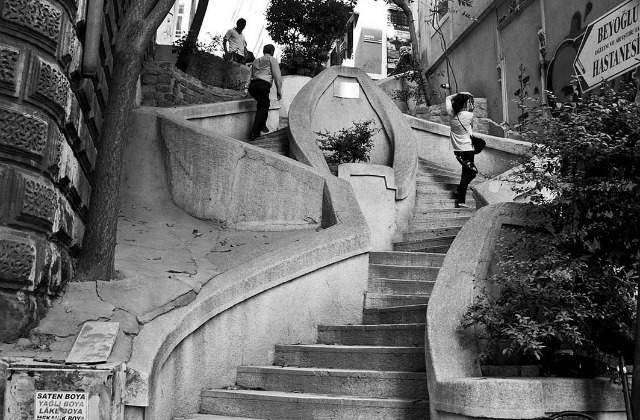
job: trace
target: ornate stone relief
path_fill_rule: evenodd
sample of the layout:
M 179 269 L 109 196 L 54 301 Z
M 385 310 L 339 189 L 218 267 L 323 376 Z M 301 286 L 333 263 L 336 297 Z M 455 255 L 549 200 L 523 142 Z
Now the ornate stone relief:
M 28 28 L 38 33 L 55 42 L 59 39 L 63 15 L 62 10 L 45 0 L 4 0 L 4 4 L 0 16 L 5 20 Z
M 25 178 L 21 213 L 53 224 L 56 210 L 56 191 L 51 187 L 30 177 L 23 177 Z
M 36 260 L 36 248 L 33 242 L 27 238 L 21 238 L 0 232 L 0 282 L 5 283 L 32 284 L 34 280 Z
M 47 140 L 48 125 L 46 121 L 31 115 L 7 109 L 0 107 L 0 144 L 6 146 L 25 152 L 33 154 L 41 157 L 46 146 Z
M 70 83 L 66 77 L 55 65 L 41 59 L 38 59 L 38 70 L 35 88 L 35 93 L 41 95 L 49 100 L 60 108 L 63 113 L 66 110 L 70 89 Z
M 15 89 L 18 79 L 17 69 L 20 56 L 20 51 L 5 45 L 0 45 L 0 83 L 5 84 Z

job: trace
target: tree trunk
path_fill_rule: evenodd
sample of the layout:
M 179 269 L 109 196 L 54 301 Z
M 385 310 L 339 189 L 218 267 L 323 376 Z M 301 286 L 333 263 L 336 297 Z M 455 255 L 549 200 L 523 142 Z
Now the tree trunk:
M 208 6 L 209 0 L 199 0 L 197 8 L 186 38 L 179 53 L 176 63 L 176 67 L 182 71 L 186 71 L 188 67 L 191 55 L 196 49 L 197 41 Z
M 418 79 L 421 91 L 423 95 L 426 105 L 430 104 L 427 94 L 427 87 L 423 72 L 423 66 L 421 60 L 421 56 L 419 48 L 418 39 L 413 14 L 408 0 L 391 0 L 394 4 L 401 8 L 408 20 L 409 24 L 409 29 L 412 48 L 413 64 L 414 71 L 418 73 L 419 78 Z
M 90 207 L 76 281 L 108 281 L 113 278 L 120 176 L 122 165 L 122 155 L 125 143 L 125 133 L 127 126 L 127 119 L 133 108 L 137 82 L 141 69 L 144 52 L 153 35 L 173 4 L 174 0 L 147 0 L 133 3 L 125 15 L 114 45 L 114 62 L 110 88 L 110 94 L 104 116 L 95 170 L 92 178 L 93 184 Z
M 108 281 L 113 278 L 120 176 L 122 165 L 122 153 L 124 146 L 124 132 L 127 126 L 127 117 L 132 109 L 138 76 L 141 70 L 142 58 L 133 54 L 123 56 L 115 55 L 114 60 L 111 89 L 102 129 L 101 141 L 98 146 L 98 159 L 93 177 L 94 181 L 88 220 L 81 257 L 79 270 L 83 280 L 99 280 Z

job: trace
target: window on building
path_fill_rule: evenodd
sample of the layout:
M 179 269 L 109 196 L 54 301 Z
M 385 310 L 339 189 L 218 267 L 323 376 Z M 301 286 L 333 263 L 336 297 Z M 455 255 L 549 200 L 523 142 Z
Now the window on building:
M 448 14 L 449 10 L 449 1 L 447 0 L 433 0 L 433 4 L 432 2 L 433 7 L 432 9 L 434 13 L 437 17 L 437 21 L 441 20 L 442 19 Z
M 180 38 L 181 37 L 183 32 L 182 28 L 183 16 L 179 15 L 178 15 L 176 19 L 175 33 L 175 37 L 178 38 Z
M 388 20 L 391 25 L 393 25 L 394 29 L 399 30 L 405 30 L 405 31 L 409 29 L 409 22 L 406 16 L 402 10 L 392 9 L 388 9 Z

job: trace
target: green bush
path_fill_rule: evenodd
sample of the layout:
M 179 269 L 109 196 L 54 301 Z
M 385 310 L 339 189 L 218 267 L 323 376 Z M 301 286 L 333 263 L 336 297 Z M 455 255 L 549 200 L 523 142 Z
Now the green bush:
M 553 232 L 547 240 L 525 239 L 512 246 L 512 257 L 503 258 L 493 279 L 498 291 L 494 293 L 482 292 L 463 318 L 463 326 L 484 326 L 493 343 L 502 340 L 505 353 L 534 357 L 551 369 L 556 350 L 569 349 L 601 359 L 629 348 L 632 341 L 632 326 L 635 320 L 636 296 L 640 270 L 640 106 L 632 101 L 635 89 L 625 89 L 618 92 L 606 87 L 573 103 L 556 108 L 542 107 L 531 109 L 521 128 L 524 138 L 534 144 L 531 158 L 525 161 L 516 178 L 521 186 L 517 192 L 524 193 L 548 215 Z
M 317 140 L 319 147 L 325 152 L 325 157 L 328 163 L 337 164 L 359 162 L 368 162 L 370 152 L 373 146 L 373 135 L 381 129 L 373 127 L 374 121 L 370 120 L 359 122 L 354 122 L 353 127 L 348 128 L 344 128 L 335 133 L 331 133 L 326 130 L 323 132 L 315 132 L 320 136 Z
M 187 33 L 180 38 L 174 41 L 173 46 L 176 50 L 187 50 L 189 55 L 193 55 L 205 53 L 211 54 L 220 53 L 222 52 L 222 42 L 223 36 L 218 34 L 214 35 L 208 33 L 209 38 L 208 42 L 202 42 L 196 41 L 195 43 L 190 41 Z

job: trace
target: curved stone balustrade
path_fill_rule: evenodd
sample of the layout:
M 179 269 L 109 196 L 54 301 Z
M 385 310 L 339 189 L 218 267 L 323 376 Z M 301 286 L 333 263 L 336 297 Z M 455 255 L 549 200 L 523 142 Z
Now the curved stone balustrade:
M 371 119 L 382 125 L 382 131 L 375 140 L 371 163 L 382 164 L 393 167 L 397 187 L 396 199 L 405 199 L 415 190 L 415 177 L 417 164 L 415 138 L 403 115 L 387 95 L 360 69 L 348 67 L 334 66 L 322 72 L 303 87 L 291 104 L 289 115 L 291 138 L 290 150 L 296 159 L 326 173 L 330 173 L 322 152 L 316 143 L 316 131 L 325 130 L 332 132 L 349 126 L 352 122 Z M 353 84 L 345 89 L 341 84 Z M 357 82 L 357 89 L 352 85 Z
M 408 115 L 404 115 L 415 134 L 418 153 L 419 158 L 438 163 L 448 169 L 459 171 L 461 167 L 454 157 L 449 138 L 450 129 L 448 125 L 441 124 Z M 520 157 L 527 155 L 531 145 L 529 142 L 475 133 L 486 141 L 486 146 L 482 153 L 475 156 L 475 161 L 482 175 L 495 177 L 512 168 Z
M 177 414 L 197 411 L 201 388 L 232 384 L 236 366 L 242 363 L 270 363 L 272 345 L 285 341 L 295 342 L 313 339 L 316 324 L 336 319 L 344 323 L 358 323 L 362 315 L 362 296 L 366 289 L 369 242 L 369 230 L 348 182 L 316 169 L 279 155 L 204 129 L 189 121 L 184 109 L 164 110 L 147 108 L 135 113 L 148 119 L 156 115 L 152 122 L 148 120 L 137 129 L 155 138 L 164 155 L 158 164 L 166 166 L 167 186 L 176 204 L 195 217 L 227 220 L 230 226 L 259 229 L 264 228 L 281 229 L 300 220 L 312 227 L 304 216 L 312 218 L 319 228 L 301 232 L 300 240 L 257 257 L 247 263 L 219 274 L 203 286 L 190 304 L 172 310 L 146 323 L 134 341 L 131 357 L 128 362 L 127 401 L 128 418 L 161 420 L 173 418 Z M 253 199 L 265 204 L 250 219 Z M 142 136 L 133 132 L 131 139 Z M 203 375 L 204 366 L 211 374 Z
M 607 378 L 593 379 L 553 378 L 492 378 L 482 377 L 478 360 L 480 354 L 475 339 L 459 328 L 460 321 L 479 290 L 487 285 L 487 275 L 500 229 L 504 224 L 523 226 L 540 225 L 541 219 L 532 206 L 518 203 L 501 203 L 483 207 L 465 225 L 456 238 L 445 258 L 429 301 L 426 330 L 427 344 L 426 353 L 429 397 L 431 406 L 431 419 L 483 417 L 488 418 L 540 418 L 548 413 L 566 410 L 575 410 L 602 413 L 611 418 L 624 418 L 624 408 L 620 387 L 612 384 Z

